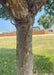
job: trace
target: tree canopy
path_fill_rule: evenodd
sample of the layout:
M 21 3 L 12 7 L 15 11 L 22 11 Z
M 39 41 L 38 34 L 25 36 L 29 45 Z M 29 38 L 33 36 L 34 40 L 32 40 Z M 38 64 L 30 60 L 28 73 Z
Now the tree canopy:
M 45 4 L 44 8 L 46 12 L 46 14 L 49 14 L 54 16 L 54 0 L 47 0 L 46 4 Z
M 51 16 L 49 15 L 44 14 L 39 18 L 38 23 L 40 25 L 41 25 L 46 29 L 51 27 L 54 23 L 54 16 Z
M 37 12 L 38 12 L 38 11 L 44 3 L 45 0 L 43 1 L 43 3 L 41 4 L 42 0 L 37 1 L 37 0 L 25 0 L 22 2 L 22 5 L 24 6 L 21 8 L 21 9 L 23 9 L 23 12 L 22 13 L 23 14 L 23 12 L 26 13 L 24 12 L 24 9 L 26 9 L 26 12 L 27 14 L 29 13 L 27 13 L 28 10 L 26 8 L 28 7 L 30 13 L 33 16 L 36 15 Z M 54 0 L 47 0 L 46 4 L 44 5 L 44 8 L 47 14 L 54 15 Z M 0 18 L 4 18 L 6 20 L 10 19 L 11 20 L 11 18 L 5 9 L 3 8 L 3 6 L 2 7 L 0 6 Z M 6 0 L 3 0 L 5 4 L 6 3 Z M 28 5 L 26 3 L 25 1 L 27 1 Z M 39 4 L 41 4 L 40 7 Z M 25 16 L 25 13 L 23 17 Z M 19 14 L 20 12 L 18 13 Z M 10 1 L 9 2 L 10 3 Z M 23 4 L 23 3 L 25 3 Z M 23 8 L 23 7 L 25 7 Z M 17 1 L 17 0 L 16 0 Z M 8 5 L 8 4 L 7 4 Z M 36 4 L 36 5 L 35 5 Z M 14 7 L 15 8 L 15 7 Z M 17 8 L 16 9 L 17 9 Z
M 33 75 L 33 61 L 32 46 L 32 28 L 34 21 L 36 15 L 41 8 L 46 2 L 48 0 L 0 0 L 0 4 L 2 5 L 0 8 L 0 18 L 3 18 L 7 20 L 8 19 L 10 19 L 12 18 L 12 21 L 13 19 L 16 28 L 17 36 L 17 49 L 16 53 L 17 57 L 17 75 Z M 9 17 L 10 14 L 11 17 L 11 18 Z

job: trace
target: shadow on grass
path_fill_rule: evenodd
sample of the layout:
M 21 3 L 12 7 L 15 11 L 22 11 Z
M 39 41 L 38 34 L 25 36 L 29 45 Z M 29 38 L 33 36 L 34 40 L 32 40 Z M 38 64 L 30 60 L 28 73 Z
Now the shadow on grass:
M 0 51 L 0 53 L 4 53 L 5 54 L 7 53 L 10 54 L 8 53 L 12 54 L 16 54 L 16 49 L 11 49 L 5 48 L 1 48 Z
M 17 75 L 17 71 L 16 58 L 16 50 L 14 49 L 1 48 L 0 51 L 0 75 Z M 53 64 L 50 60 L 50 58 L 43 56 L 38 55 L 34 55 L 34 71 L 35 73 L 37 69 L 38 72 L 43 72 L 41 73 L 46 72 L 53 72 Z
M 3 48 L 1 49 L 0 50 L 0 75 L 17 75 L 17 74 L 16 70 L 17 72 L 16 68 L 17 70 L 16 63 L 16 50 L 15 49 L 11 49 Z
M 43 56 L 38 55 L 34 55 L 34 71 L 35 73 L 37 69 L 38 72 L 45 73 L 50 73 L 54 72 L 53 69 L 53 64 L 50 60 L 50 58 Z

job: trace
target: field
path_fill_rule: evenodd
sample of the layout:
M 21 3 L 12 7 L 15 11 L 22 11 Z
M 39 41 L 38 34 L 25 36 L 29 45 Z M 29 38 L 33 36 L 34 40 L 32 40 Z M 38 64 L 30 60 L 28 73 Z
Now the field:
M 33 39 L 33 53 L 35 54 L 47 56 L 54 56 L 54 36 L 34 36 Z
M 49 34 L 54 34 L 54 32 L 49 32 Z
M 33 39 L 32 43 L 33 47 L 32 49 L 34 56 L 34 61 L 33 66 L 34 64 L 34 70 L 32 71 L 36 72 L 36 70 L 39 72 L 53 72 L 54 70 L 54 36 L 33 36 L 32 39 Z M 16 63 L 16 38 L 3 38 L 1 39 L 0 37 L 0 75 L 16 75 L 16 68 L 17 70 Z
M 54 71 L 54 36 L 34 36 L 33 39 L 33 47 L 34 61 L 34 73 L 36 69 L 40 72 L 50 72 Z

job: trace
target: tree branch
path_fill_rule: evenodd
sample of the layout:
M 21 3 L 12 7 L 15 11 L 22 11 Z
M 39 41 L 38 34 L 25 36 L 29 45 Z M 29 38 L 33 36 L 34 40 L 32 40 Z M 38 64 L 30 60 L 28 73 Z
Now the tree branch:
M 28 8 L 27 10 L 26 0 L 13 0 L 15 1 L 11 0 L 6 0 L 6 3 L 5 1 L 4 3 L 5 0 L 0 0 L 0 2 L 6 10 L 10 10 L 8 11 L 9 13 L 10 14 L 11 11 L 12 12 L 12 16 L 16 17 L 17 19 L 21 19 L 25 18 L 28 14 Z M 1 1 L 2 1 L 2 2 L 1 3 Z M 10 11 L 10 12 L 9 12 L 9 11 Z
M 0 0 L 0 4 L 5 8 L 8 13 L 12 18 L 14 21 L 14 16 L 8 4 L 9 3 L 5 3 L 4 0 Z
M 35 16 L 41 7 L 45 4 L 47 0 L 28 0 L 30 1 L 27 0 L 29 12 L 30 12 L 34 15 L 32 16 Z
M 38 12 L 41 7 L 45 4 L 47 0 L 37 0 L 35 1 L 36 5 L 36 9 L 37 7 L 36 12 Z
M 45 3 L 47 0 L 13 0 L 15 1 L 11 0 L 0 0 L 0 4 L 2 4 L 4 8 L 8 11 L 9 15 L 11 16 L 13 20 L 18 20 L 16 21 L 21 20 L 22 20 L 26 18 L 28 15 L 33 16 L 35 16 L 39 10 Z M 25 6 L 25 4 L 26 4 L 26 5 Z

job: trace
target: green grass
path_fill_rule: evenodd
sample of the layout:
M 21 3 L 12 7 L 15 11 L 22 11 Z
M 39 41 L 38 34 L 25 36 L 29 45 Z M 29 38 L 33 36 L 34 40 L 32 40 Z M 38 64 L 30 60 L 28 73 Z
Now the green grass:
M 33 44 L 32 42 L 33 46 L 33 53 L 36 54 L 48 56 L 54 56 L 54 36 L 34 36 L 33 39 Z
M 33 46 L 33 54 L 35 55 L 34 58 L 34 73 L 36 69 L 40 72 L 40 71 L 43 72 L 50 72 L 54 71 L 54 36 L 34 36 L 33 39 L 33 44 L 32 42 Z
M 54 34 L 54 32 L 49 32 L 49 34 Z
M 1 38 L 0 41 L 0 49 L 3 48 L 14 49 L 12 48 L 16 49 L 16 38 Z
M 17 70 L 16 63 L 16 38 L 3 38 L 5 39 L 0 39 L 0 75 L 17 75 L 17 73 L 16 70 L 17 72 L 16 68 Z
M 34 56 L 34 73 L 37 69 L 39 72 L 53 72 L 54 70 L 54 36 L 33 36 L 33 41 L 32 42 L 33 48 L 32 48 Z M 16 63 L 16 38 L 2 38 L 4 39 L 0 39 L 0 75 L 16 75 L 16 70 L 17 72 L 16 68 L 17 70 Z

